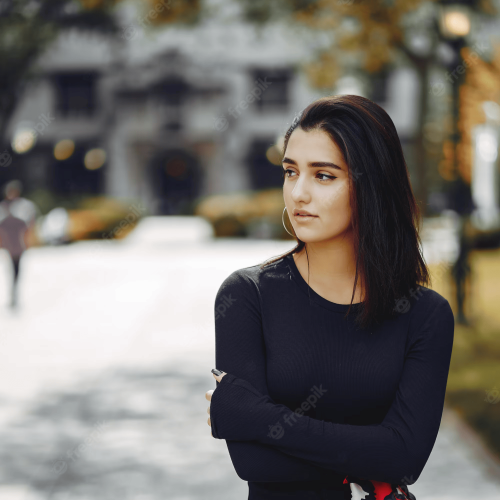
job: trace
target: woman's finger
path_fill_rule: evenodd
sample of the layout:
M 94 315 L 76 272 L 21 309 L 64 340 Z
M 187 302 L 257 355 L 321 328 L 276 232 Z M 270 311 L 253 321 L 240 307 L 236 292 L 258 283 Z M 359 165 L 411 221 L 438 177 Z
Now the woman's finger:
M 225 372 L 221 372 L 221 375 L 215 375 L 213 372 L 212 374 L 215 379 L 219 382 L 220 382 L 223 377 L 228 373 Z
M 212 401 L 211 400 L 214 390 L 215 389 L 211 389 L 205 393 L 205 397 L 208 401 Z M 213 374 L 214 378 L 219 382 L 223 377 L 226 373 L 224 372 L 219 376 L 215 376 L 217 375 Z M 210 416 L 207 420 L 208 425 L 211 427 L 211 426 Z M 207 409 L 207 413 L 210 414 L 210 405 Z M 213 433 L 211 430 L 211 434 L 213 438 Z

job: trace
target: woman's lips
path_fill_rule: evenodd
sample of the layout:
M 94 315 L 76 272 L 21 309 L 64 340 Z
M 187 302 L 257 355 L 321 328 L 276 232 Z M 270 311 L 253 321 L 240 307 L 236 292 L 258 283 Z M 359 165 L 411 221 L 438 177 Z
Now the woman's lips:
M 314 219 L 318 218 L 318 216 L 308 215 L 294 215 L 295 220 L 299 222 L 305 222 L 314 220 Z

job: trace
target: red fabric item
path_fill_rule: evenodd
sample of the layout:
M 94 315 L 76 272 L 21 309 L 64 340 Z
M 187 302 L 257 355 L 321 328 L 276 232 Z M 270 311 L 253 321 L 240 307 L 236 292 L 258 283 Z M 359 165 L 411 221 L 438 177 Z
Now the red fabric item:
M 371 481 L 375 488 L 375 495 L 377 499 L 383 499 L 388 495 L 392 494 L 392 489 L 390 484 L 385 482 L 375 481 L 371 480 Z

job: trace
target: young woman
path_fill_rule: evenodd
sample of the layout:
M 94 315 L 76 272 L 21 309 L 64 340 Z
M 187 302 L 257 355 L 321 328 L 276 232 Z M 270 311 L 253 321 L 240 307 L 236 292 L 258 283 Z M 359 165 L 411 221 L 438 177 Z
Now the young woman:
M 386 500 L 415 498 L 406 488 L 418 479 L 433 448 L 441 420 L 454 335 L 454 316 L 447 300 L 427 286 L 431 278 L 421 253 L 418 231 L 420 220 L 400 142 L 392 120 L 378 104 L 357 95 L 340 95 L 322 98 L 310 104 L 286 132 L 283 151 L 284 200 L 297 245 L 290 251 L 267 262 L 234 271 L 220 286 L 215 303 L 216 351 L 216 388 L 204 394 L 210 402 L 208 422 L 214 438 L 225 439 L 237 475 L 249 484 L 249 499 L 343 499 Z

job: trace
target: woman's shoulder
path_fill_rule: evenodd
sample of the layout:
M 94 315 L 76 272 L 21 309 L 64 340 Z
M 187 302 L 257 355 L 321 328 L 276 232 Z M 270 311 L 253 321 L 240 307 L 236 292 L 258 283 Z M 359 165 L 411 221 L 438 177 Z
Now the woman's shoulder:
M 414 329 L 418 330 L 435 328 L 444 323 L 454 324 L 454 316 L 448 300 L 443 295 L 432 289 L 421 285 L 409 291 L 409 303 L 410 323 Z
M 259 288 L 269 283 L 275 283 L 288 276 L 288 267 L 286 261 L 286 257 L 282 256 L 278 258 L 272 258 L 250 266 L 239 268 L 231 272 L 224 280 L 221 286 L 225 287 L 230 286 L 239 290 L 247 289 L 250 286 Z
M 449 304 L 448 300 L 442 295 L 435 290 L 422 285 L 418 285 L 414 290 L 412 288 L 409 292 L 409 296 L 414 299 L 413 303 L 416 304 L 420 303 L 422 309 L 424 309 L 428 311 L 437 307 L 445 304 Z

